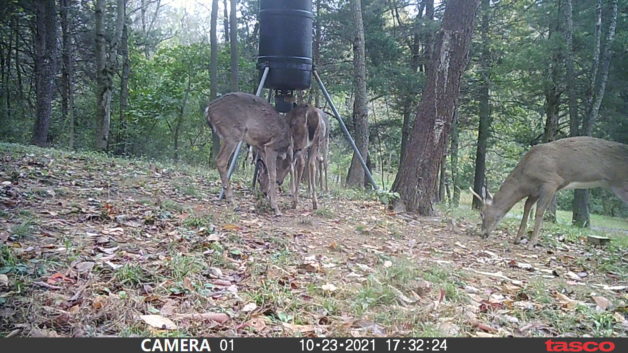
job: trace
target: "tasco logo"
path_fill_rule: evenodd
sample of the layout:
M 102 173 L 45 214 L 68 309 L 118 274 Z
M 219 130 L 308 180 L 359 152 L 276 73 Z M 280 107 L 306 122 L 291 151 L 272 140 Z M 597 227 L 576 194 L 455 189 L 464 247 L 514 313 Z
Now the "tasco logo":
M 580 341 L 557 341 L 547 340 L 545 343 L 547 352 L 613 352 L 616 346 L 613 342 L 607 341 L 600 342 L 588 341 L 584 342 Z

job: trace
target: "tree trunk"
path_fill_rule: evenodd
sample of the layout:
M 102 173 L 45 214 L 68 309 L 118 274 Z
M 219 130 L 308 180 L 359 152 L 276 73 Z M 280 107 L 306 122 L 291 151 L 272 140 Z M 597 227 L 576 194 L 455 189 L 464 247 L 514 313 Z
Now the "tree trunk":
M 128 100 L 129 92 L 128 85 L 130 73 L 130 63 L 128 47 L 128 29 L 129 25 L 125 18 L 125 23 L 123 27 L 120 49 L 120 54 L 122 61 L 122 68 L 120 78 L 120 86 L 119 119 L 120 120 L 119 145 L 120 143 L 119 152 L 125 155 L 128 153 L 128 147 L 129 143 L 128 138 L 128 130 L 129 128 L 126 116 L 126 112 L 128 105 Z
M 552 48 L 551 59 L 547 66 L 548 70 L 547 74 L 548 78 L 545 82 L 544 86 L 545 106 L 545 111 L 546 119 L 542 141 L 544 143 L 552 142 L 556 139 L 556 135 L 558 131 L 560 104 L 561 89 L 559 87 L 560 73 L 559 69 L 562 62 L 562 51 L 558 48 Z M 556 195 L 554 195 L 544 214 L 544 221 L 556 222 L 556 210 L 557 206 Z M 552 36 L 561 31 L 560 23 L 561 9 L 561 5 L 559 1 L 557 12 L 557 19 L 550 24 L 548 37 L 548 41 L 552 41 Z
M 228 0 L 224 0 L 223 3 L 224 8 L 223 17 L 223 26 L 225 38 L 225 42 L 229 44 L 230 36 L 229 16 L 228 5 Z
M 230 83 L 231 91 L 236 92 L 238 91 L 238 81 L 239 77 L 238 70 L 238 63 L 239 59 L 238 54 L 237 24 L 237 0 L 231 0 L 230 13 L 230 40 L 231 62 L 231 68 Z
M 451 169 L 451 181 L 453 192 L 452 198 L 450 206 L 457 208 L 459 205 L 460 197 L 459 174 L 458 167 L 459 135 L 459 130 L 458 126 L 459 122 L 456 111 L 452 120 L 451 135 L 451 145 L 450 149 Z
M 56 11 L 55 0 L 46 0 L 44 1 L 35 1 L 35 26 L 36 30 L 35 35 L 35 83 L 37 104 L 36 105 L 36 123 L 35 121 L 32 143 L 39 146 L 46 146 L 48 142 L 48 135 L 52 111 L 52 103 L 54 92 L 54 80 L 56 69 L 55 61 L 56 57 L 56 42 L 57 38 L 56 25 Z
M 124 23 L 126 0 L 117 0 L 116 13 L 117 11 L 115 30 L 110 46 L 107 48 L 106 44 L 104 20 L 105 0 L 96 0 L 95 12 L 96 44 L 95 52 L 96 56 L 97 104 L 97 112 L 96 116 L 97 120 L 96 148 L 101 151 L 106 151 L 109 146 L 109 139 L 111 119 L 111 102 L 113 90 L 113 77 L 115 62 L 115 58 L 122 33 Z
M 587 113 L 584 119 L 582 130 L 582 134 L 588 136 L 592 136 L 593 125 L 597 120 L 601 103 L 603 98 L 608 77 L 608 72 L 610 64 L 612 43 L 614 39 L 616 27 L 618 11 L 618 0 L 611 1 L 611 17 L 603 51 L 600 50 L 601 26 L 601 22 L 602 9 L 601 0 L 598 0 L 596 13 L 597 17 L 595 34 L 596 42 L 594 49 L 594 54 L 591 82 L 591 90 L 588 102 Z M 574 194 L 572 224 L 581 227 L 590 227 L 590 220 L 588 204 L 589 194 L 588 190 L 576 190 Z
M 181 127 L 182 127 L 185 115 L 185 111 L 188 101 L 191 88 L 191 75 L 189 72 L 187 80 L 187 84 L 181 104 L 177 118 L 174 131 L 174 161 L 178 163 L 180 158 L 179 151 L 179 146 Z
M 316 16 L 314 20 L 314 28 L 315 32 L 313 44 L 313 61 L 316 69 L 320 64 L 320 48 L 322 37 L 321 26 L 320 22 L 321 12 L 321 0 L 316 0 Z M 314 103 L 315 107 L 320 107 L 320 101 L 321 95 L 319 89 L 317 85 L 313 85 L 312 90 L 314 97 Z
M 475 16 L 480 0 L 449 0 L 446 4 L 441 30 L 437 33 L 427 77 L 427 84 L 419 106 L 406 153 L 400 165 L 392 190 L 399 193 L 400 199 L 396 201 L 395 208 L 401 211 L 417 212 L 423 215 L 433 215 L 432 203 L 438 172 L 439 163 L 443 155 L 459 92 L 461 78 L 467 63 Z
M 579 121 L 577 104 L 576 77 L 574 64 L 573 31 L 573 11 L 572 0 L 565 0 L 565 4 L 564 8 L 565 14 L 565 27 L 564 31 L 565 43 L 563 58 L 564 58 L 566 70 L 566 75 L 565 79 L 568 98 L 569 126 L 570 136 L 578 136 L 578 131 Z
M 354 136 L 356 144 L 365 161 L 368 157 L 368 142 L 369 137 L 368 124 L 368 104 L 366 80 L 366 72 L 364 34 L 364 30 L 362 18 L 361 0 L 352 0 L 351 4 L 353 16 L 353 23 L 355 27 L 353 46 L 353 63 L 355 100 L 354 101 L 353 110 Z M 352 187 L 361 187 L 364 185 L 365 173 L 355 153 L 354 153 L 347 177 L 346 184 Z
M 71 40 L 70 19 L 68 15 L 71 6 L 69 0 L 60 0 L 60 18 L 62 34 L 62 51 L 61 98 L 61 108 L 63 123 L 68 126 L 68 145 L 69 149 L 74 149 L 75 133 L 74 98 L 73 97 L 72 83 L 73 75 L 72 60 L 71 56 L 73 51 Z
M 475 192 L 485 198 L 487 197 L 486 168 L 486 157 L 488 142 L 492 122 L 490 100 L 490 76 L 491 64 L 489 31 L 490 17 L 490 0 L 482 0 L 481 7 L 482 16 L 481 19 L 481 46 L 480 71 L 479 94 L 479 121 L 478 136 L 476 152 L 474 178 L 474 184 L 473 188 Z M 483 201 L 473 196 L 472 208 L 479 209 L 483 206 Z
M 218 18 L 218 4 L 219 0 L 212 0 L 212 5 L 210 23 L 210 66 L 209 70 L 210 74 L 210 100 L 216 99 L 218 94 L 217 62 L 218 56 L 217 20 Z M 216 166 L 216 157 L 218 153 L 220 145 L 220 140 L 218 136 L 215 132 L 212 132 L 212 141 L 210 161 L 210 167 L 215 168 Z

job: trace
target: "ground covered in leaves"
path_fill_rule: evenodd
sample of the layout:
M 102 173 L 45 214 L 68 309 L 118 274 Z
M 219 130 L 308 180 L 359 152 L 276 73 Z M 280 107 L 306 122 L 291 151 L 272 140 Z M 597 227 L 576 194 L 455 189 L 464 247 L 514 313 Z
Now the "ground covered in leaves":
M 509 243 L 517 229 L 509 222 L 486 241 L 475 236 L 475 222 L 458 217 L 423 218 L 392 213 L 372 195 L 340 190 L 323 195 L 315 212 L 305 196 L 296 210 L 289 209 L 289 195 L 280 198 L 284 216 L 274 218 L 265 203 L 247 190 L 245 181 L 236 182 L 235 206 L 216 200 L 220 182 L 213 171 L 91 154 L 0 144 L 0 335 L 11 336 L 291 336 L 627 336 L 626 235 L 620 235 L 604 247 L 589 245 L 583 236 L 557 232 L 545 236 L 534 251 Z

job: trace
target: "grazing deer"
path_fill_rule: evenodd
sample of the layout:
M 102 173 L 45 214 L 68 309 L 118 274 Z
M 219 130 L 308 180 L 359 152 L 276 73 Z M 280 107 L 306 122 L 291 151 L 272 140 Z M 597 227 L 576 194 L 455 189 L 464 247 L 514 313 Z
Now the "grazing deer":
M 226 199 L 231 202 L 233 197 L 227 173 L 227 169 L 230 157 L 234 151 L 238 143 L 243 140 L 258 150 L 272 180 L 276 178 L 276 164 L 278 159 L 291 161 L 292 157 L 292 150 L 289 125 L 286 120 L 279 115 L 272 106 L 263 99 L 254 95 L 243 93 L 228 93 L 209 103 L 205 111 L 206 118 L 213 131 L 219 135 L 221 147 L 216 158 L 216 163 L 220 176 Z M 271 182 L 261 189 L 268 195 L 271 206 L 277 215 L 281 214 L 276 202 L 276 185 Z
M 312 199 L 313 209 L 317 209 L 318 204 L 315 187 L 316 177 L 316 169 L 320 153 L 320 143 L 325 140 L 320 136 L 326 134 L 326 126 L 320 110 L 306 104 L 301 104 L 296 106 L 287 114 L 287 118 L 293 144 L 293 160 L 277 161 L 277 168 L 276 179 L 270 178 L 266 174 L 267 168 L 262 168 L 259 180 L 261 187 L 265 188 L 269 180 L 276 180 L 276 184 L 281 184 L 289 172 L 291 172 L 293 199 L 292 207 L 296 208 L 298 201 L 298 196 L 299 184 L 303 175 L 304 169 L 306 169 L 308 174 L 308 189 Z
M 535 225 L 527 247 L 531 249 L 537 244 L 544 213 L 557 190 L 565 189 L 585 189 L 604 186 L 614 192 L 619 198 L 628 204 L 628 145 L 591 137 L 582 136 L 562 139 L 552 142 L 534 146 L 524 156 L 503 183 L 495 196 L 483 200 L 484 205 L 481 211 L 482 225 L 482 237 L 486 238 L 493 231 L 497 224 L 515 203 L 527 197 L 521 224 L 514 242 L 518 243 L 524 238 L 529 214 L 533 205 L 538 202 L 535 217 Z M 475 196 L 482 200 L 480 196 L 472 191 Z

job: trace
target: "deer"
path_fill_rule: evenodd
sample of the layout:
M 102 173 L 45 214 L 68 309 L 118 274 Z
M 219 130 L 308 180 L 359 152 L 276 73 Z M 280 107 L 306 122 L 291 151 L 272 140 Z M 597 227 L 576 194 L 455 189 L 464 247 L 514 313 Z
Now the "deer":
M 526 237 L 526 227 L 532 206 L 537 203 L 534 228 L 528 242 L 528 248 L 532 250 L 537 243 L 543 220 L 543 215 L 557 191 L 564 189 L 586 189 L 598 187 L 608 188 L 625 203 L 628 203 L 628 145 L 591 137 L 581 136 L 562 139 L 534 146 L 526 153 L 502 184 L 494 197 L 490 192 L 485 200 L 472 190 L 470 191 L 484 203 L 480 213 L 482 221 L 481 236 L 486 239 L 507 212 L 519 201 L 526 198 L 522 220 L 513 243 L 518 244 Z
M 293 156 L 292 160 L 287 160 L 277 161 L 277 168 L 276 179 L 271 176 L 265 171 L 271 168 L 267 166 L 261 170 L 259 181 L 263 189 L 267 187 L 268 180 L 276 180 L 276 184 L 281 185 L 289 172 L 291 175 L 291 188 L 293 195 L 292 208 L 296 208 L 298 204 L 298 196 L 299 184 L 306 170 L 308 177 L 308 190 L 312 199 L 312 205 L 313 209 L 318 209 L 318 202 L 315 188 L 316 178 L 316 169 L 321 153 L 320 148 L 325 139 L 321 137 L 326 135 L 326 127 L 322 112 L 318 109 L 312 106 L 305 104 L 299 104 L 294 107 L 286 116 L 290 128 L 290 132 L 293 144 Z
M 240 141 L 244 141 L 259 151 L 260 158 L 266 166 L 271 180 L 276 179 L 276 164 L 278 159 L 292 161 L 292 144 L 288 122 L 265 100 L 257 96 L 245 93 L 236 92 L 226 94 L 209 103 L 205 111 L 206 120 L 214 132 L 220 137 L 220 147 L 216 160 L 216 165 L 219 172 L 225 199 L 229 202 L 233 202 L 233 195 L 227 173 L 229 160 L 237 145 Z M 270 204 L 276 215 L 281 215 L 276 199 L 276 184 L 269 183 L 261 190 L 268 196 Z
M 326 115 L 327 114 L 322 114 L 322 125 L 324 128 L 324 133 L 319 134 L 319 138 L 318 145 L 319 145 L 318 154 L 316 157 L 317 163 L 318 178 L 318 182 L 320 190 L 324 190 L 325 192 L 329 192 L 327 180 L 328 176 L 327 172 L 328 170 L 328 166 L 330 135 L 330 124 L 329 120 Z

